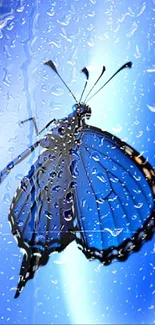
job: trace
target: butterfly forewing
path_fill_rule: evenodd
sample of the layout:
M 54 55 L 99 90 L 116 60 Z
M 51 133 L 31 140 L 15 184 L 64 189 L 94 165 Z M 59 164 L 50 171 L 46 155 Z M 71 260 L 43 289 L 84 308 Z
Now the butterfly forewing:
M 88 176 L 87 167 L 83 162 L 82 156 L 80 151 L 76 158 L 77 170 L 75 192 L 76 209 L 77 213 L 76 212 L 77 220 L 77 226 L 80 232 L 77 232 L 77 236 L 79 236 L 86 245 L 90 246 L 94 246 L 94 240 L 96 243 L 101 249 L 102 245 L 102 234 L 98 220 L 98 204 L 96 198 L 96 194 L 94 193 L 93 186 L 89 177 Z M 87 218 L 87 223 L 86 221 Z
M 77 242 L 81 244 L 86 256 L 97 258 L 108 263 L 108 258 L 112 259 L 119 256 L 119 248 L 126 247 L 124 253 L 124 258 L 126 258 L 131 250 L 136 250 L 136 244 L 142 243 L 148 237 L 154 226 L 154 188 L 155 178 L 153 170 L 149 164 L 135 150 L 107 132 L 88 126 L 80 132 L 80 136 L 81 142 L 78 149 L 78 156 L 79 154 L 78 164 L 81 175 L 77 180 L 76 197 L 76 202 L 78 209 L 78 223 L 80 231 L 77 234 Z M 132 249 L 127 244 L 130 240 L 134 243 Z M 144 231 L 143 238 L 139 233 Z

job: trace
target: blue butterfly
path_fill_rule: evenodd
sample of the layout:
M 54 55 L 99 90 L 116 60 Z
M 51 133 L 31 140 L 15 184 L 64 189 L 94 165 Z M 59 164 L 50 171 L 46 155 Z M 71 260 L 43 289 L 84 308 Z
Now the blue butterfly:
M 143 156 L 130 146 L 113 135 L 98 128 L 86 124 L 86 120 L 91 117 L 91 108 L 85 103 L 100 91 L 116 74 L 125 68 L 132 66 L 131 62 L 124 64 L 93 96 L 89 97 L 91 92 L 104 73 L 105 67 L 82 103 L 82 99 L 89 77 L 89 72 L 85 67 L 82 71 L 86 78 L 85 86 L 78 102 L 58 72 L 53 62 L 49 61 L 45 64 L 51 67 L 65 85 L 76 101 L 73 112 L 66 118 L 59 120 L 52 120 L 39 132 L 34 118 L 28 119 L 20 123 L 32 120 L 37 134 L 39 134 L 54 122 L 54 127 L 42 138 L 6 166 L 0 174 L 1 183 L 12 169 L 16 165 L 24 159 L 40 145 L 44 149 L 28 173 L 23 179 L 13 198 L 8 217 L 12 232 L 18 242 L 18 246 L 24 249 L 24 254 L 15 298 L 17 298 L 28 280 L 33 278 L 36 271 L 41 265 L 47 264 L 50 254 L 55 251 L 60 252 L 68 245 L 75 240 L 82 251 L 89 260 L 97 259 L 105 265 L 110 264 L 114 259 L 125 261 L 132 252 L 139 251 L 143 243 L 152 238 L 155 226 L 155 174 L 153 169 Z

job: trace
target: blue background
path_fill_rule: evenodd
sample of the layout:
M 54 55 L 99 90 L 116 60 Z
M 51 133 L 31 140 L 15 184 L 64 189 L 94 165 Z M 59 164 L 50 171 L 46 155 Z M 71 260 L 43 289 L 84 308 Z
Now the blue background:
M 99 86 L 125 62 L 131 60 L 133 64 L 133 68 L 120 73 L 111 83 L 90 102 L 93 111 L 90 123 L 114 134 L 127 142 L 144 155 L 155 168 L 155 92 L 154 85 L 155 63 L 154 59 L 155 45 L 154 31 L 155 1 L 127 0 L 108 1 L 96 0 L 61 0 L 55 1 L 31 0 L 0 0 L 0 169 L 4 168 L 9 162 L 29 146 L 35 142 L 36 138 L 33 125 L 28 123 L 22 127 L 18 126 L 20 121 L 35 115 L 40 130 L 52 118 L 59 118 L 70 113 L 74 101 L 62 84 L 50 69 L 44 66 L 43 62 L 52 59 L 75 95 L 79 98 L 84 84 L 84 76 L 79 72 L 85 65 L 90 71 L 90 78 L 89 85 L 91 86 L 100 73 L 103 63 L 107 68 L 104 78 L 100 81 Z M 126 262 L 122 263 L 117 262 L 107 267 L 101 266 L 98 261 L 88 262 L 73 242 L 63 253 L 51 255 L 49 263 L 38 271 L 34 280 L 28 282 L 25 289 L 17 300 L 13 298 L 18 277 L 22 256 L 10 231 L 7 219 L 10 203 L 23 175 L 27 173 L 39 150 L 17 166 L 0 186 L 0 324 L 7 324 L 147 324 L 155 322 L 155 252 L 154 239 L 150 242 L 145 244 L 140 252 L 132 255 Z

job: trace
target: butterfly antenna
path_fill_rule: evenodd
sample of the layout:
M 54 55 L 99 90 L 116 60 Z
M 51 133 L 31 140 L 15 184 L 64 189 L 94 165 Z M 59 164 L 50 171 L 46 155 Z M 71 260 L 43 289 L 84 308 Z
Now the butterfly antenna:
M 66 83 L 62 78 L 58 72 L 55 65 L 52 60 L 50 60 L 44 63 L 44 64 L 49 66 L 51 69 L 52 67 L 52 69 L 57 75 L 68 90 L 69 91 L 76 102 L 77 104 L 77 99 L 76 98 L 70 89 L 67 85 Z
M 104 65 L 102 71 L 100 75 L 92 87 L 89 91 L 84 101 L 85 103 L 87 99 L 90 94 L 98 82 L 100 80 L 106 69 Z
M 89 77 L 89 72 L 87 68 L 85 67 L 80 71 L 85 74 L 86 78 L 85 84 L 82 92 L 81 95 L 79 102 L 80 103 L 81 103 L 83 95 L 86 89 L 88 83 Z
M 132 62 L 131 61 L 126 63 L 122 66 L 122 67 L 117 70 L 107 81 L 97 92 L 90 97 L 88 98 L 87 102 L 91 99 L 98 93 L 102 90 L 100 89 L 103 89 L 114 77 L 122 70 L 126 68 L 131 68 L 132 66 Z

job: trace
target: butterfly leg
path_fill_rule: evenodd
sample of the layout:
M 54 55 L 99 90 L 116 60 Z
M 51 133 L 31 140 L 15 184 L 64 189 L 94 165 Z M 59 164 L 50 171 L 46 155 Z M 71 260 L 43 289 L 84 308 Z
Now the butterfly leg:
M 6 177 L 15 166 L 16 165 L 18 164 L 25 159 L 28 155 L 32 153 L 39 144 L 40 146 L 40 141 L 37 141 L 36 143 L 31 146 L 22 153 L 7 165 L 0 173 L 0 185 Z
M 28 251 L 24 253 L 23 259 L 19 275 L 19 279 L 16 292 L 14 298 L 17 298 L 20 294 L 22 290 L 25 286 L 27 281 L 33 278 L 35 273 L 41 265 L 43 265 L 47 264 L 49 257 L 50 256 L 46 253 L 46 249 L 43 253 L 41 250 L 33 248 L 29 248 L 29 250 Z
M 37 123 L 36 122 L 36 118 L 34 117 L 30 117 L 32 118 L 29 118 L 20 122 L 20 124 L 23 124 L 28 121 L 32 121 L 33 122 L 36 133 L 37 136 L 41 134 L 44 130 L 50 126 L 50 124 L 53 124 L 51 123 L 56 122 L 56 119 L 53 119 L 48 122 L 46 126 L 42 129 L 40 130 L 42 131 L 38 131 Z

